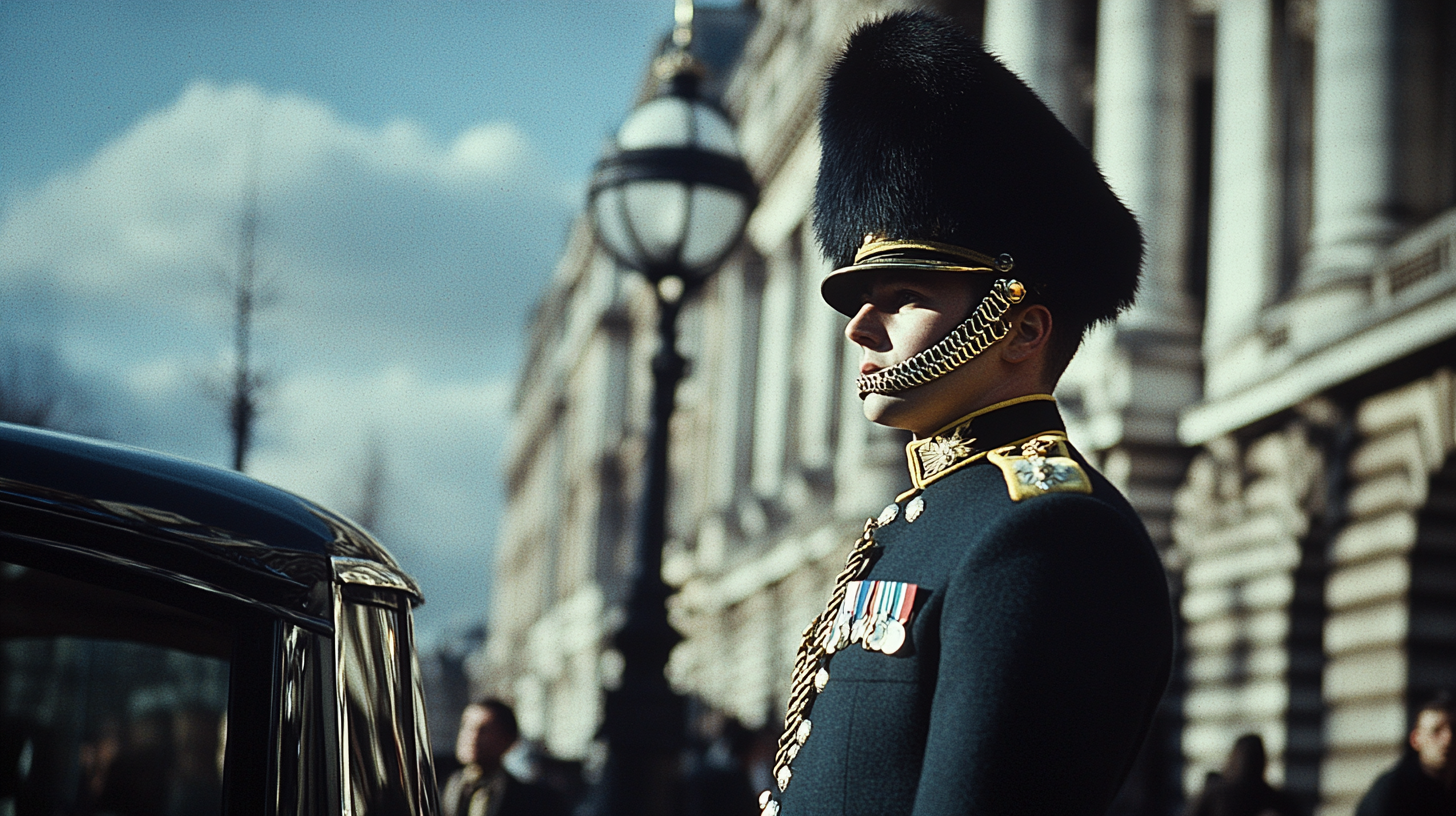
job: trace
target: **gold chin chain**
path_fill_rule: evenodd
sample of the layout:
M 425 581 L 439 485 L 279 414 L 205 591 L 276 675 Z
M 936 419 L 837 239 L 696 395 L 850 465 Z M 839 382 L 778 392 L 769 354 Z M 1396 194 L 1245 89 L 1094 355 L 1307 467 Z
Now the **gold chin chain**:
M 836 613 L 844 603 L 848 583 L 859 578 L 869 567 L 869 552 L 875 545 L 873 532 L 879 523 L 874 519 L 869 519 L 846 560 L 846 565 L 836 578 L 833 590 L 824 612 L 814 618 L 805 630 L 798 650 L 792 675 L 791 691 L 784 723 L 784 730 L 779 739 L 774 768 L 774 780 L 780 791 L 785 790 L 792 775 L 790 766 L 809 736 L 811 725 L 807 716 L 814 700 L 827 683 L 829 651 L 826 646 Z M 761 806 L 767 812 L 777 812 L 777 807 L 769 807 L 770 795 L 766 790 Z
M 896 364 L 858 377 L 857 388 L 861 399 L 871 393 L 890 394 L 904 391 L 922 385 L 947 374 L 969 361 L 1006 336 L 1011 324 L 1004 319 L 1007 311 L 1025 297 L 1025 286 L 1018 281 L 999 279 L 968 318 L 937 343 Z

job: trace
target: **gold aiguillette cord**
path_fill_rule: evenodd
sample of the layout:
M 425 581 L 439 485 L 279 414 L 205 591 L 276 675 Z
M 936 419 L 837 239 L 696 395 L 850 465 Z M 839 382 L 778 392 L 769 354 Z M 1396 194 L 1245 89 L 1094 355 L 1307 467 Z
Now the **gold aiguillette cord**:
M 845 566 L 836 578 L 832 593 L 824 611 L 810 622 L 797 651 L 783 733 L 779 738 L 774 769 L 774 778 L 780 790 L 786 789 L 791 773 L 789 766 L 797 752 L 793 746 L 801 746 L 808 735 L 799 733 L 817 693 L 813 678 L 827 657 L 826 641 L 834 624 L 834 618 L 845 599 L 848 583 L 859 578 L 868 568 L 870 550 L 875 546 L 873 532 L 878 525 L 877 519 L 871 518 L 866 521 L 863 531 L 847 557 Z

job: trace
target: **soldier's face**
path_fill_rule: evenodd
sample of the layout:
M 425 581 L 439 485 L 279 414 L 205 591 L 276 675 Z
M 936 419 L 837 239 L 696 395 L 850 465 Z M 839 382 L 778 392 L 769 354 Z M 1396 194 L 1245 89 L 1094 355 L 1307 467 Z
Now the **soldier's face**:
M 967 316 L 976 299 L 965 275 L 953 273 L 885 272 L 870 278 L 861 307 L 845 329 L 845 336 L 861 350 L 860 373 L 868 373 L 898 363 L 938 342 Z M 892 395 L 868 394 L 863 401 L 864 414 L 872 421 L 924 435 L 959 417 L 958 408 L 964 396 L 964 387 L 954 383 L 967 377 L 961 372 L 978 362 L 974 360 L 954 373 L 921 386 Z

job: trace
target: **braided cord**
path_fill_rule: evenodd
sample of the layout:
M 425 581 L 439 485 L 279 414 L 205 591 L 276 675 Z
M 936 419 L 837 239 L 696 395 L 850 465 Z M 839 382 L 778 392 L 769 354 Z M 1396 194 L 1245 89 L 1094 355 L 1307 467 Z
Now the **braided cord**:
M 900 392 L 922 385 L 947 374 L 979 355 L 1009 332 L 1010 324 L 1004 319 L 1006 312 L 1024 297 L 1024 288 L 1018 281 L 1001 279 L 996 281 L 971 315 L 937 343 L 891 366 L 857 377 L 857 389 L 861 399 L 871 393 L 888 394 Z
M 866 521 L 863 531 L 848 555 L 845 566 L 837 576 L 828 602 L 823 612 L 814 618 L 803 633 L 803 638 L 797 651 L 792 677 L 790 697 L 784 722 L 784 730 L 779 738 L 774 767 L 774 777 L 781 791 L 786 788 L 790 774 L 789 766 L 803 742 L 799 732 L 818 693 L 813 678 L 829 654 L 826 645 L 832 631 L 835 615 L 844 602 L 849 582 L 858 578 L 865 572 L 869 562 L 869 552 L 875 545 L 873 533 L 879 522 L 872 518 Z

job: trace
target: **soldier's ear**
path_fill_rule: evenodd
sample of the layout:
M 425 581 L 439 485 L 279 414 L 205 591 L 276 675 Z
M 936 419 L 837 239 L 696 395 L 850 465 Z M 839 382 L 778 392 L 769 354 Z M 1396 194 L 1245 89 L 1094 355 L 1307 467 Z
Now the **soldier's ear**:
M 1032 304 L 1020 308 L 1012 314 L 1012 329 L 1001 345 L 1001 359 L 1007 363 L 1020 364 L 1044 357 L 1051 338 L 1053 323 L 1052 315 L 1045 305 Z

